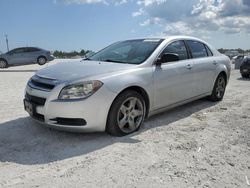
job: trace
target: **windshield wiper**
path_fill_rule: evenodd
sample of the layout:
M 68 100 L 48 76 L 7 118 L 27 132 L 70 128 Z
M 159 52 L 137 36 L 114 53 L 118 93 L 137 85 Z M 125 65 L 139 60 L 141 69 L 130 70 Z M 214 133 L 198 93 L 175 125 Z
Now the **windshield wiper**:
M 93 60 L 87 57 L 85 59 L 84 57 L 81 61 L 81 62 L 87 60 Z
M 128 64 L 126 62 L 114 60 L 108 59 L 103 59 L 105 60 L 101 60 L 101 61 L 110 62 L 119 63 Z

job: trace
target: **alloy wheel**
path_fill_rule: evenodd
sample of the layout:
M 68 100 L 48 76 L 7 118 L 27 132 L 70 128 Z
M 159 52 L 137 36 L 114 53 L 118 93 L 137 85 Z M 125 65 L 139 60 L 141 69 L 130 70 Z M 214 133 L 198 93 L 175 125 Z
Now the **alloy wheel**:
M 143 120 L 144 112 L 144 106 L 143 104 L 138 98 L 134 97 L 130 97 L 123 102 L 118 112 L 117 119 L 118 125 L 121 130 L 125 133 L 130 133 L 136 130 L 140 125 Z
M 38 59 L 38 63 L 41 64 L 45 64 L 46 63 L 46 59 L 42 57 Z
M 225 91 L 225 88 L 226 84 L 225 80 L 223 76 L 222 76 L 220 77 L 219 78 L 217 83 L 216 92 L 216 96 L 219 98 L 221 98 L 223 95 Z

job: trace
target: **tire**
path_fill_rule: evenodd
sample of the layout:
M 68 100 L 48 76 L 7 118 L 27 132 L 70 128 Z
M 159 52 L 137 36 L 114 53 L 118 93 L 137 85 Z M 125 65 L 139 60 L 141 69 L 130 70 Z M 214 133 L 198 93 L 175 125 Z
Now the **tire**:
M 46 64 L 47 60 L 46 57 L 42 56 L 41 56 L 37 58 L 37 62 L 39 65 L 43 65 Z
M 1 69 L 9 67 L 8 66 L 8 64 L 6 60 L 2 59 L 0 59 L 0 67 Z
M 144 120 L 146 112 L 146 107 L 144 98 L 139 94 L 136 92 L 132 90 L 128 90 L 123 92 L 116 98 L 111 106 L 108 116 L 106 128 L 106 132 L 114 136 L 124 136 L 132 133 L 139 130 L 140 127 Z
M 249 78 L 249 75 L 245 74 L 241 74 L 242 78 Z
M 210 100 L 215 102 L 217 101 L 221 101 L 223 99 L 226 87 L 226 78 L 224 74 L 219 74 L 216 80 L 213 88 L 212 94 L 213 95 L 209 96 Z

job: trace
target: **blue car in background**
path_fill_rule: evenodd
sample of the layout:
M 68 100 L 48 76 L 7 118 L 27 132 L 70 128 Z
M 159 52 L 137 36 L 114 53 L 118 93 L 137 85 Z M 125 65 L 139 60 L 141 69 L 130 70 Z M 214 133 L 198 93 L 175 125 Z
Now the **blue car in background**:
M 36 64 L 34 63 L 36 63 L 40 65 L 43 65 L 49 61 L 50 61 L 54 60 L 54 56 L 50 53 L 52 52 L 39 48 L 35 47 L 23 47 L 21 48 L 17 48 L 10 51 L 4 54 L 1 54 L 0 57 L 0 68 L 6 68 L 13 65 Z

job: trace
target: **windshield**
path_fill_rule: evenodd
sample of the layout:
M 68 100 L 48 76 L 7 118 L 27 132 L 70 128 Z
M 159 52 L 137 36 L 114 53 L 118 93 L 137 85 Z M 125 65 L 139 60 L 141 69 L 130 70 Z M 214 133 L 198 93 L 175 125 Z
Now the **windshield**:
M 153 52 L 163 40 L 161 39 L 142 39 L 138 40 L 131 40 L 119 42 L 111 45 L 98 52 L 92 56 L 86 59 L 90 60 L 103 61 L 121 63 L 135 64 L 139 64 L 145 61 Z

